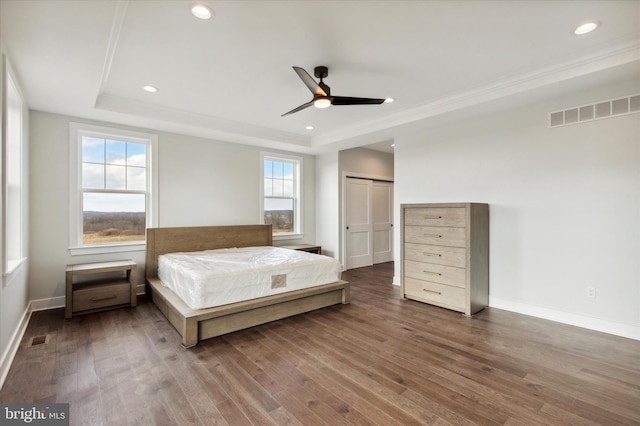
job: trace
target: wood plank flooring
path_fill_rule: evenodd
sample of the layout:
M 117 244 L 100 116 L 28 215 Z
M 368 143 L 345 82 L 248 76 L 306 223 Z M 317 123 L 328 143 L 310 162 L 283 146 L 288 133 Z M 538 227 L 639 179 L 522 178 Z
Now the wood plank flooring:
M 342 424 L 365 425 L 640 425 L 640 342 L 489 308 L 471 318 L 421 303 L 399 299 L 399 288 L 392 286 L 393 263 L 346 271 L 342 277 L 352 283 L 352 304 L 328 308 L 209 340 L 191 349 L 182 349 L 178 334 L 152 304 L 141 298 L 136 308 L 121 309 L 64 320 L 63 309 L 34 313 L 0 396 L 1 402 L 69 402 L 71 425 L 338 425 Z M 49 344 L 27 348 L 30 337 L 49 334 Z

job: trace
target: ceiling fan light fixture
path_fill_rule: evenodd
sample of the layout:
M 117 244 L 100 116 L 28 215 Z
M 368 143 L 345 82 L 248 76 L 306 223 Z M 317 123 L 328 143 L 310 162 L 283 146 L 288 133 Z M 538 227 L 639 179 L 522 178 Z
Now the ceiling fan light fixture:
M 197 18 L 199 19 L 206 20 L 212 18 L 214 15 L 213 10 L 209 7 L 203 4 L 194 4 L 191 9 L 192 14 Z
M 313 102 L 313 103 L 315 107 L 320 109 L 327 108 L 331 105 L 331 100 L 328 98 L 322 97 L 317 99 Z
M 386 99 L 385 97 L 384 103 L 391 103 L 395 101 L 395 99 L 391 97 L 387 97 Z

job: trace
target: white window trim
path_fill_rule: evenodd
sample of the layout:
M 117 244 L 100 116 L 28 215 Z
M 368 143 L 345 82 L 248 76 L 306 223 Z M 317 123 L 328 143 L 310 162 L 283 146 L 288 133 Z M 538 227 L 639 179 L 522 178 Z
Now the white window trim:
M 303 227 L 304 223 L 303 210 L 303 176 L 304 166 L 302 157 L 285 154 L 260 151 L 260 173 L 259 196 L 259 223 L 264 224 L 264 163 L 265 159 L 282 160 L 290 160 L 298 162 L 297 179 L 296 185 L 297 193 L 295 209 L 296 215 L 296 223 L 294 228 L 297 232 L 282 234 L 284 233 L 273 234 L 273 240 L 287 240 L 300 239 L 304 237 Z
M 156 227 L 158 223 L 158 148 L 157 135 L 111 127 L 105 127 L 81 123 L 69 122 L 69 144 L 70 162 L 69 185 L 69 250 L 71 255 L 80 255 L 123 252 L 140 251 L 146 250 L 146 242 L 120 243 L 93 245 L 82 245 L 82 214 L 80 210 L 82 193 L 81 189 L 82 179 L 82 169 L 80 163 L 82 153 L 81 136 L 88 135 L 111 136 L 115 138 L 124 138 L 130 141 L 147 143 L 149 160 L 147 175 L 149 186 L 150 200 L 146 200 L 147 218 L 146 227 Z
M 26 239 L 27 210 L 26 203 L 27 197 L 25 193 L 26 183 L 26 174 L 24 154 L 25 144 L 25 99 L 5 54 L 0 50 L 0 140 L 2 147 L 0 166 L 1 175 L 0 179 L 2 199 L 0 203 L 2 215 L 1 246 L 0 251 L 1 255 L 0 264 L 3 288 L 9 285 L 15 276 L 21 274 L 27 264 L 26 249 Z M 9 83 L 14 90 L 20 105 L 19 142 L 18 162 L 20 166 L 19 211 L 20 218 L 18 225 L 18 242 L 10 242 L 8 236 L 8 227 L 17 225 L 13 223 L 8 223 L 8 186 L 7 165 L 8 157 L 7 146 L 9 108 L 8 110 Z M 9 248 L 9 245 L 15 243 L 19 246 Z

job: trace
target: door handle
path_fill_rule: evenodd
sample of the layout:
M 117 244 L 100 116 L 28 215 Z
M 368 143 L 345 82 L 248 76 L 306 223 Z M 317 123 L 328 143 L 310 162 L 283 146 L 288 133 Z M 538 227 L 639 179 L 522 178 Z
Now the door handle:
M 349 226 L 347 226 L 346 228 L 348 231 L 349 227 Z

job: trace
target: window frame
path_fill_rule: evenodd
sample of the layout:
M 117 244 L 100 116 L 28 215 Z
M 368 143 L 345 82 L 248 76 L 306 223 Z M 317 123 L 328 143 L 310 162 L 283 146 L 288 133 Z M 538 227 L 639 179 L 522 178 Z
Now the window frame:
M 0 167 L 1 173 L 2 199 L 0 203 L 2 212 L 2 229 L 1 233 L 2 245 L 0 251 L 1 257 L 2 288 L 6 286 L 11 282 L 15 272 L 19 271 L 26 262 L 27 258 L 26 250 L 27 202 L 28 197 L 26 193 L 27 183 L 25 163 L 26 137 L 26 120 L 25 101 L 17 80 L 8 62 L 6 55 L 0 53 L 0 116 L 1 128 L 0 141 L 2 146 Z
M 145 192 L 146 228 L 158 226 L 158 178 L 157 174 L 158 154 L 158 146 L 157 135 L 148 133 L 112 127 L 101 126 L 84 123 L 69 122 L 69 131 L 70 176 L 69 181 L 69 250 L 71 255 L 77 255 L 139 251 L 144 251 L 146 247 L 146 236 L 144 241 L 95 244 L 83 244 L 83 197 L 84 191 L 82 185 L 82 137 L 87 136 L 146 144 L 147 148 L 146 159 L 146 169 L 147 187 Z M 107 190 L 99 192 L 108 193 L 123 193 L 122 190 Z M 129 193 L 140 193 L 140 190 L 123 191 Z M 97 192 L 92 189 L 86 189 L 90 192 Z
M 293 232 L 287 233 L 278 233 L 272 232 L 272 236 L 274 240 L 283 240 L 303 238 L 304 234 L 303 229 L 304 220 L 303 215 L 303 157 L 286 154 L 270 152 L 260 152 L 260 175 L 259 194 L 260 198 L 259 207 L 259 223 L 265 224 L 264 215 L 265 215 L 264 204 L 265 199 L 264 186 L 265 173 L 264 166 L 265 160 L 293 162 L 294 166 L 294 227 Z

